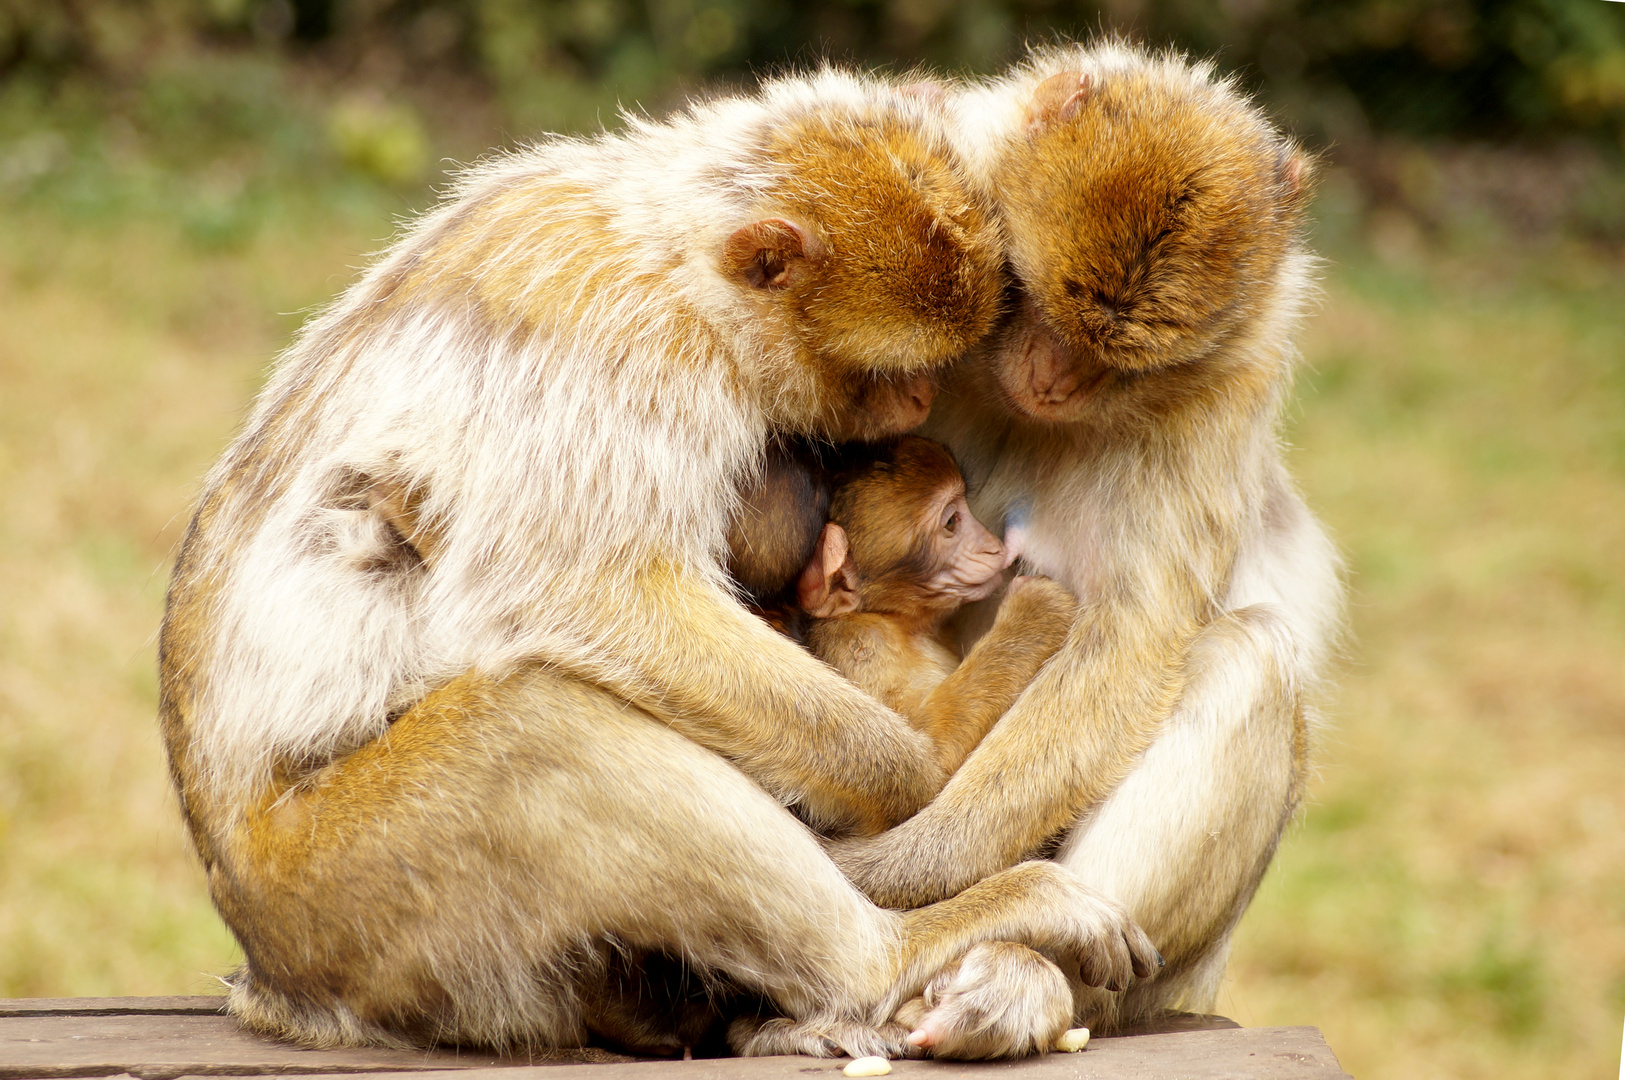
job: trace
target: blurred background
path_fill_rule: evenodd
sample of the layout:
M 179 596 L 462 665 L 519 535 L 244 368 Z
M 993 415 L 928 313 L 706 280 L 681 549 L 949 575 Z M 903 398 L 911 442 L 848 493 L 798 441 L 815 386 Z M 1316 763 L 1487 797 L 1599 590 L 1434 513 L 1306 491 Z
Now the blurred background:
M 823 58 L 963 73 L 995 72 L 1031 41 L 1111 30 L 1213 56 L 1324 158 L 1316 221 L 1325 295 L 1304 336 L 1305 364 L 1286 429 L 1294 471 L 1348 557 L 1352 624 L 1321 738 L 1313 793 L 1240 930 L 1220 1010 L 1248 1025 L 1316 1024 L 1360 1080 L 1421 1077 L 1614 1077 L 1625 1000 L 1625 4 L 1594 0 L 1114 0 L 1101 6 L 1062 0 L 0 0 L 0 790 L 0 997 L 204 993 L 237 959 L 180 829 L 155 732 L 154 640 L 168 568 L 200 477 L 228 438 L 277 349 L 433 192 L 453 164 L 543 131 L 615 127 L 621 106 L 659 113 L 692 91 Z

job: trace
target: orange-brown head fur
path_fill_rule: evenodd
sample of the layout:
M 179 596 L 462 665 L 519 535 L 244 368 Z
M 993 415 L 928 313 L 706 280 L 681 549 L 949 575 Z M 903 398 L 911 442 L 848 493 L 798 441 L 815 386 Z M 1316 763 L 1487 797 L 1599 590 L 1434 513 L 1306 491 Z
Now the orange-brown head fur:
M 850 372 L 858 370 L 901 376 L 923 373 L 966 351 L 990 331 L 997 317 L 1002 285 L 1000 243 L 989 208 L 972 196 L 950 160 L 945 143 L 925 127 L 885 113 L 863 122 L 825 113 L 775 131 L 767 152 L 782 174 L 772 198 L 788 217 L 811 223 L 813 250 L 806 272 L 785 283 L 783 302 L 796 316 L 807 344 L 827 363 Z
M 1024 128 L 1010 138 L 994 175 L 1009 237 L 1009 261 L 1025 293 L 1018 322 L 1035 330 L 1029 338 L 1005 341 L 1001 388 L 1018 411 L 1044 420 L 1076 420 L 1089 413 L 1091 401 L 1133 386 L 1140 375 L 1198 364 L 1257 312 L 1283 259 L 1297 246 L 1308 189 L 1307 160 L 1228 84 L 1212 79 L 1206 71 L 1170 59 L 1084 70 L 1069 63 L 1080 58 L 1063 52 L 1037 59 L 1034 76 L 1055 71 L 1035 84 L 1027 101 Z

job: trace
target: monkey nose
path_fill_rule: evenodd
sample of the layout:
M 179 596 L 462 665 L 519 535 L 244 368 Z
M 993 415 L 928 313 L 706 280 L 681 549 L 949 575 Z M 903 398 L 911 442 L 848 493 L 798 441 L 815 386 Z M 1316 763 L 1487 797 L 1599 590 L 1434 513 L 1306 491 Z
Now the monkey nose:
M 910 403 L 921 415 L 921 420 L 928 413 L 936 395 L 936 388 L 929 379 L 922 376 L 908 380 L 902 385 L 901 390 Z
M 1082 380 L 1081 374 L 1071 357 L 1059 343 L 1045 335 L 1030 342 L 1027 352 L 1030 390 L 1036 400 L 1049 404 L 1062 404 L 1078 390 Z

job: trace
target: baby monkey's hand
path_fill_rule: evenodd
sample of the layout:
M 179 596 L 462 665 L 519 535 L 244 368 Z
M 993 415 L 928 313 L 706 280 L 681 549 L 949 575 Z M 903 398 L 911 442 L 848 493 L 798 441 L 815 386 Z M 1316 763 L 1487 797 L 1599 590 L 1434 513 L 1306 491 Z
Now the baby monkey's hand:
M 1010 581 L 994 622 L 995 630 L 1018 633 L 1047 657 L 1060 648 L 1077 612 L 1077 601 L 1071 592 L 1050 578 L 1036 575 L 1018 575 Z M 1036 636 L 1027 640 L 1029 634 Z

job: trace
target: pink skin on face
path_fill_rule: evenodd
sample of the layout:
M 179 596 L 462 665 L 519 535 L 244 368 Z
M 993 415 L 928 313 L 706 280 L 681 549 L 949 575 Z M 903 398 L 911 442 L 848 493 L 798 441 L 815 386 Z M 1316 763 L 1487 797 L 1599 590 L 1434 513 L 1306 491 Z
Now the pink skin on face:
M 944 566 L 930 582 L 933 592 L 962 603 L 985 599 L 1002 585 L 1002 573 L 1013 561 L 1004 544 L 973 516 L 961 489 L 939 511 L 946 542 L 949 546 Z

